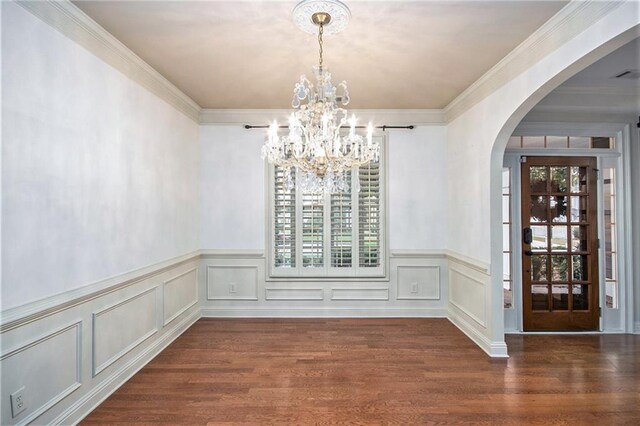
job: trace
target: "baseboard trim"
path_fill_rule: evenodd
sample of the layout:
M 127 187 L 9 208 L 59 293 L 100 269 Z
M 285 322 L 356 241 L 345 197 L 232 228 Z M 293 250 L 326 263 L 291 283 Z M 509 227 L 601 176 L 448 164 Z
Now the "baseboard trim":
M 141 369 L 145 366 L 166 348 L 170 344 L 196 322 L 201 317 L 200 310 L 194 310 L 194 312 L 187 316 L 175 326 L 138 355 L 109 376 L 100 384 L 68 408 L 52 421 L 52 424 L 77 424 Z
M 423 309 L 417 308 L 335 308 L 254 308 L 223 307 L 203 307 L 201 310 L 203 318 L 408 318 L 412 317 L 427 318 L 447 318 L 447 308 L 427 308 Z
M 490 341 L 487 337 L 482 334 L 465 319 L 453 310 L 449 310 L 448 316 L 449 321 L 459 329 L 477 345 L 492 358 L 508 358 L 508 354 L 506 342 L 502 341 Z

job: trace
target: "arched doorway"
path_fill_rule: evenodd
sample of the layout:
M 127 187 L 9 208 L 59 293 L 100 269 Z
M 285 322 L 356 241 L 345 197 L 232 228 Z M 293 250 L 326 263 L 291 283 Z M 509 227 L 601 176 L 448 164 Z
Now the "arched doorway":
M 634 2 L 613 3 L 589 28 L 568 40 L 559 40 L 546 56 L 516 75 L 449 122 L 447 132 L 450 206 L 452 222 L 460 225 L 449 227 L 449 247 L 451 252 L 476 263 L 469 268 L 457 267 L 458 273 L 450 266 L 449 283 L 450 287 L 449 318 L 491 356 L 500 357 L 508 356 L 504 336 L 504 323 L 502 283 L 502 164 L 505 147 L 512 132 L 529 110 L 561 83 L 584 68 L 640 35 L 640 4 Z M 478 266 L 488 265 L 485 274 Z

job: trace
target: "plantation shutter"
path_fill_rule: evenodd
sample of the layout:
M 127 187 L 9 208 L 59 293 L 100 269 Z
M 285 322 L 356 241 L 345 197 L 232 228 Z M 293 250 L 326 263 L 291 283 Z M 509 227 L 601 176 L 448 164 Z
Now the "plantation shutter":
M 352 194 L 350 190 L 346 192 L 333 193 L 330 197 L 330 207 L 331 239 L 330 243 L 331 251 L 331 267 L 352 267 L 352 261 L 353 232 L 352 225 Z M 348 182 L 351 182 L 351 172 L 347 172 L 345 176 Z
M 324 211 L 324 198 L 323 194 L 302 193 L 302 266 L 311 268 L 324 266 L 324 234 L 323 229 Z
M 295 188 L 287 191 L 284 170 L 279 167 L 275 167 L 274 191 L 275 195 L 274 206 L 274 212 L 275 226 L 274 233 L 275 267 L 295 268 L 296 255 L 296 195 Z M 293 172 L 292 177 L 295 183 L 295 173 Z
M 358 231 L 359 267 L 378 267 L 381 263 L 381 217 L 380 210 L 381 206 L 380 193 L 380 166 L 379 162 L 370 162 L 369 164 L 359 168 L 359 173 L 358 180 L 360 185 L 358 215 L 359 222 Z

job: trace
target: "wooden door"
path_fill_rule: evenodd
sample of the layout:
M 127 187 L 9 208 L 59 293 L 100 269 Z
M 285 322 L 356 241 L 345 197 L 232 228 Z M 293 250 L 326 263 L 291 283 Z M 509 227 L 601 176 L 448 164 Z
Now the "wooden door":
M 523 251 L 522 255 L 523 275 L 523 322 L 525 331 L 556 331 L 597 330 L 599 325 L 598 255 L 596 183 L 597 179 L 596 159 L 591 157 L 523 157 L 522 168 L 522 203 Z

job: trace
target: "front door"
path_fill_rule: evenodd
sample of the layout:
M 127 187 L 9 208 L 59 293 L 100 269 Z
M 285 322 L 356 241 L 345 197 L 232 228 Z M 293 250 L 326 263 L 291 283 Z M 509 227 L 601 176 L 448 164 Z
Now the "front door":
M 558 331 L 597 330 L 599 326 L 598 256 L 596 182 L 596 159 L 591 157 L 522 157 L 522 210 L 523 242 L 522 246 L 523 284 L 523 322 L 525 331 Z

